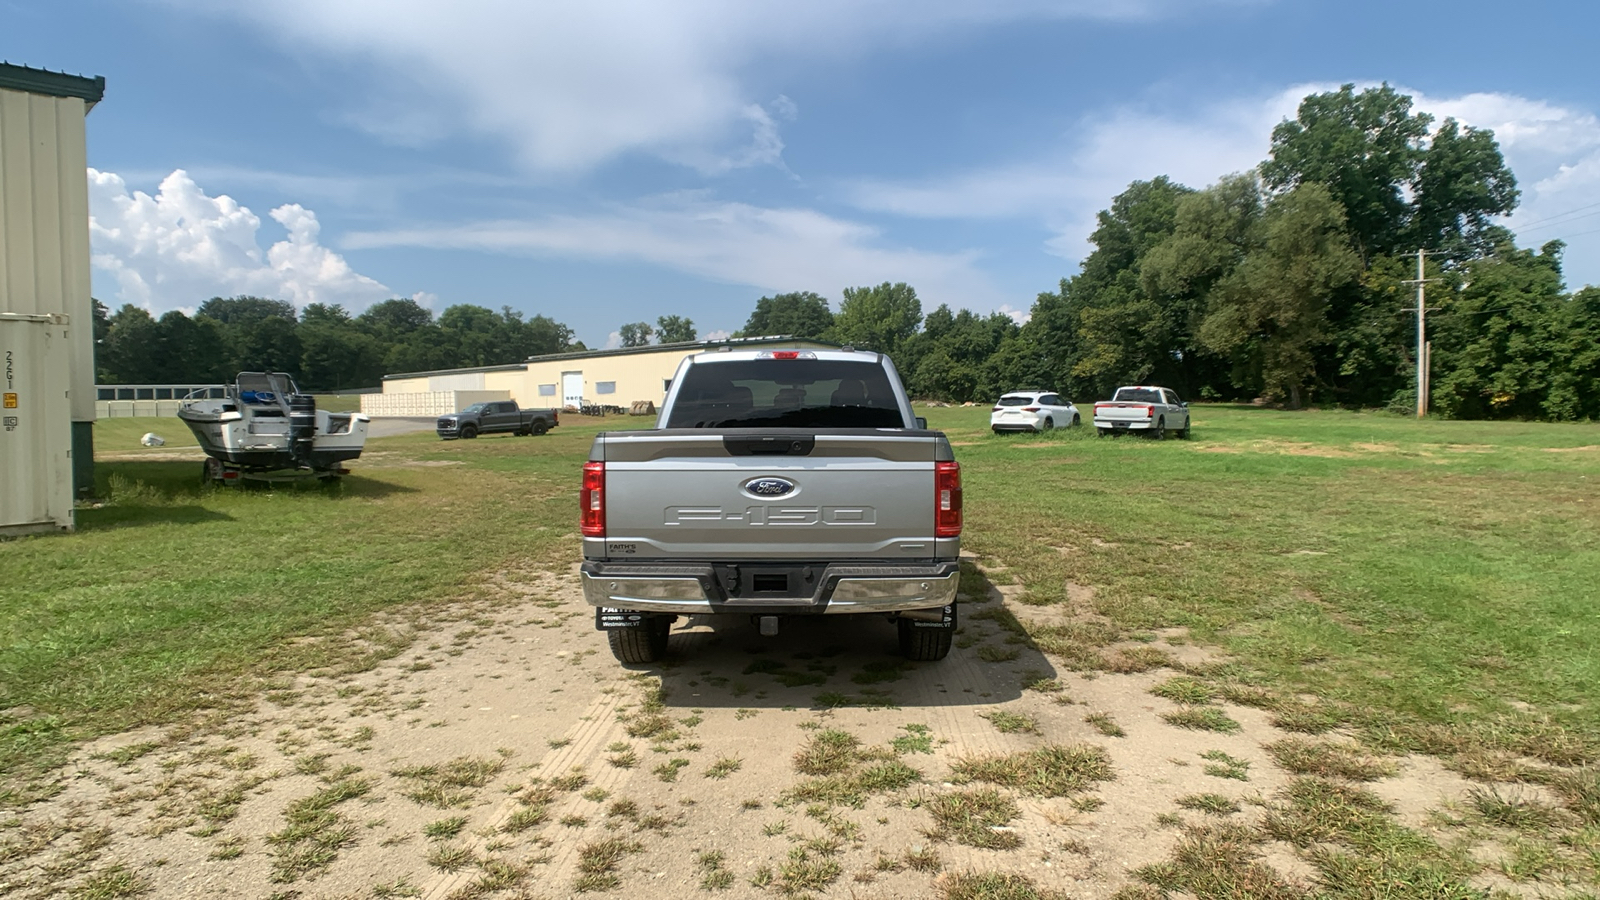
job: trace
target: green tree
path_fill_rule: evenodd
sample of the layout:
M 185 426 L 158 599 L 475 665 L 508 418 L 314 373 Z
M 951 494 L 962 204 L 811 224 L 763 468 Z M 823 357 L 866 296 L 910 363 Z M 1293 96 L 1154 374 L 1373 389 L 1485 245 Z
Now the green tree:
M 1506 165 L 1492 132 L 1462 126 L 1448 117 L 1433 136 L 1411 187 L 1413 195 L 1409 232 L 1405 238 L 1408 246 L 1469 252 L 1478 256 L 1489 254 L 1509 237 L 1504 229 L 1491 223 L 1491 217 L 1508 214 L 1515 208 L 1520 195 L 1514 176 Z
M 1061 281 L 1059 292 L 1039 294 L 1026 330 L 1033 346 L 1048 358 L 1049 378 L 1034 382 L 1037 387 L 1053 389 L 1080 398 L 1107 396 L 1117 385 L 1137 381 L 1172 358 L 1170 349 L 1150 349 L 1160 343 L 1160 326 L 1152 334 L 1146 329 L 1157 309 L 1141 283 L 1142 260 L 1176 231 L 1178 203 L 1194 191 L 1165 177 L 1134 182 L 1097 215 L 1097 226 L 1089 240 L 1095 248 L 1084 261 L 1079 275 Z M 1174 381 L 1173 386 L 1185 391 L 1192 388 Z
M 1199 331 L 1200 342 L 1214 352 L 1231 356 L 1236 364 L 1236 384 L 1258 384 L 1267 396 L 1287 399 L 1290 408 L 1299 408 L 1315 372 L 1317 348 L 1329 340 L 1328 310 L 1336 295 L 1353 284 L 1361 271 L 1360 261 L 1348 242 L 1343 209 L 1324 185 L 1308 182 L 1270 201 L 1257 229 L 1259 237 L 1241 264 L 1211 291 L 1207 313 Z
M 1295 120 L 1281 122 L 1271 134 L 1271 157 L 1260 166 L 1266 185 L 1278 191 L 1288 191 L 1307 183 L 1325 184 L 1332 198 L 1344 208 L 1352 238 L 1363 257 L 1400 251 L 1410 210 L 1405 191 L 1413 184 L 1424 155 L 1423 145 L 1432 120 L 1427 114 L 1412 114 L 1412 99 L 1386 84 L 1356 92 L 1354 84 L 1343 85 L 1338 91 L 1307 96 L 1300 105 Z
M 158 383 L 163 380 L 163 365 L 157 356 L 161 330 L 155 319 L 144 309 L 126 303 L 109 318 L 105 341 L 98 355 L 99 363 L 104 369 L 108 381 L 123 384 Z
M 1495 256 L 1472 261 L 1464 267 L 1461 289 L 1443 296 L 1440 311 L 1430 314 L 1431 339 L 1434 346 L 1431 398 L 1437 411 L 1454 418 L 1507 418 L 1576 417 L 1583 411 L 1570 395 L 1555 389 L 1572 381 L 1574 323 L 1563 289 L 1561 271 L 1562 241 L 1551 241 L 1537 253 L 1505 244 Z
M 231 298 L 214 297 L 202 303 L 195 314 L 209 318 L 231 328 L 246 330 L 265 319 L 274 318 L 295 322 L 298 318 L 294 305 L 287 301 L 241 295 Z
M 642 322 L 623 324 L 619 330 L 622 347 L 639 347 L 649 345 L 654 334 L 654 330 L 648 323 Z
M 806 291 L 779 294 L 760 298 L 739 335 L 745 337 L 788 335 L 799 338 L 819 339 L 824 337 L 832 326 L 834 319 L 828 300 L 813 292 Z
M 374 304 L 360 314 L 356 322 L 384 341 L 394 341 L 433 325 L 433 313 L 410 298 L 395 298 Z
M 672 343 L 691 342 L 696 340 L 696 333 L 693 322 L 690 318 L 673 315 L 658 317 L 657 324 L 657 335 L 660 343 Z
M 846 288 L 840 310 L 829 333 L 831 340 L 893 355 L 916 330 L 922 319 L 921 306 L 914 288 L 902 282 L 893 284 L 885 282 L 877 286 Z

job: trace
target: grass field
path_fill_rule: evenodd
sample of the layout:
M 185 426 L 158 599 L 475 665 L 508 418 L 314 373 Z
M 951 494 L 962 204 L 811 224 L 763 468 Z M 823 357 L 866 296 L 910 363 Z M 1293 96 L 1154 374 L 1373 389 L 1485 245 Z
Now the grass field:
M 1600 729 L 1595 700 L 1600 648 L 1600 425 L 1428 422 L 1365 414 L 1196 408 L 1194 441 L 1096 438 L 1091 430 L 1001 438 L 988 433 L 986 408 L 927 409 L 932 424 L 949 432 L 966 475 L 967 547 L 1024 583 L 1026 603 L 1076 605 L 1124 635 L 1178 626 L 1231 652 L 1238 662 L 1202 676 L 1234 696 L 1320 696 L 1378 750 L 1424 750 L 1508 767 L 1527 755 L 1563 765 L 1595 761 Z M 493 574 L 513 566 L 565 569 L 578 555 L 573 512 L 577 467 L 599 427 L 642 427 L 648 419 L 571 420 L 549 436 L 441 443 L 430 433 L 374 441 L 341 487 L 241 490 L 201 487 L 198 462 L 161 459 L 189 442 L 170 420 L 113 420 L 99 425 L 97 447 L 126 457 L 98 467 L 105 504 L 80 510 L 78 534 L 0 542 L 0 768 L 15 775 L 40 770 L 80 739 L 226 704 L 258 684 L 254 676 L 314 666 L 360 666 L 404 643 L 407 619 L 482 592 Z M 141 451 L 136 437 L 149 429 L 164 433 L 169 447 Z

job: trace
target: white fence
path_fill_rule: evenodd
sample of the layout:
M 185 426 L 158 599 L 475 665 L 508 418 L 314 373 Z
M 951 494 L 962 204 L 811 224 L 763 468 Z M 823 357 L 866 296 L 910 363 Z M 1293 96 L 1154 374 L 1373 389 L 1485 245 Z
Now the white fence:
M 96 419 L 133 417 L 176 416 L 182 402 L 177 400 L 102 400 L 96 402 Z
M 510 400 L 510 391 L 460 390 L 374 394 L 361 394 L 361 411 L 371 417 L 435 417 L 458 411 L 474 403 Z

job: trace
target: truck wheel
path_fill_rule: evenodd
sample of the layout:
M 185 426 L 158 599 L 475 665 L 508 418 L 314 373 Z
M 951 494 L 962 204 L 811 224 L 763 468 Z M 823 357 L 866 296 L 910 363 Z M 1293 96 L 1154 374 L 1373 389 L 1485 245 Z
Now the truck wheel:
M 1158 441 L 1165 440 L 1166 436 L 1166 430 L 1164 422 L 1164 418 L 1157 420 L 1155 427 L 1151 432 L 1152 439 Z
M 1112 429 L 1109 428 L 1097 427 L 1097 437 L 1106 437 L 1112 434 Z
M 911 620 L 902 619 L 898 621 L 900 653 L 907 659 L 914 661 L 936 661 L 944 659 L 948 654 L 952 645 L 954 629 L 941 627 L 933 628 L 924 627 L 918 628 Z
M 1075 413 L 1071 422 L 1071 427 L 1077 427 L 1081 425 L 1081 417 Z
M 546 434 L 549 430 L 549 424 L 542 420 L 539 420 L 534 423 L 531 428 L 532 434 L 536 436 Z
M 472 425 L 465 425 L 461 427 L 459 434 L 461 439 L 475 439 L 478 435 L 478 431 L 476 427 Z
M 1191 436 L 1191 429 L 1192 423 L 1186 419 L 1184 427 L 1176 432 L 1177 437 L 1182 440 L 1188 440 Z
M 607 631 L 611 651 L 617 660 L 624 663 L 636 664 L 656 662 L 666 655 L 670 622 L 663 620 L 649 622 L 642 626 L 612 629 Z
M 1039 430 L 1042 432 L 1047 432 L 1053 430 L 1054 426 L 1053 419 L 1047 416 Z

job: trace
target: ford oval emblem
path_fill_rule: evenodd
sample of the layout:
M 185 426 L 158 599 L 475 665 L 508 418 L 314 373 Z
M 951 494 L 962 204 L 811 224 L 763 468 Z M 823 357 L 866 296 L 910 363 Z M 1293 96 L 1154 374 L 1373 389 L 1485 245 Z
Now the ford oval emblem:
M 766 497 L 777 497 L 786 495 L 794 491 L 796 487 L 795 483 L 784 478 L 772 477 L 755 478 L 745 484 L 745 488 L 750 494 Z

